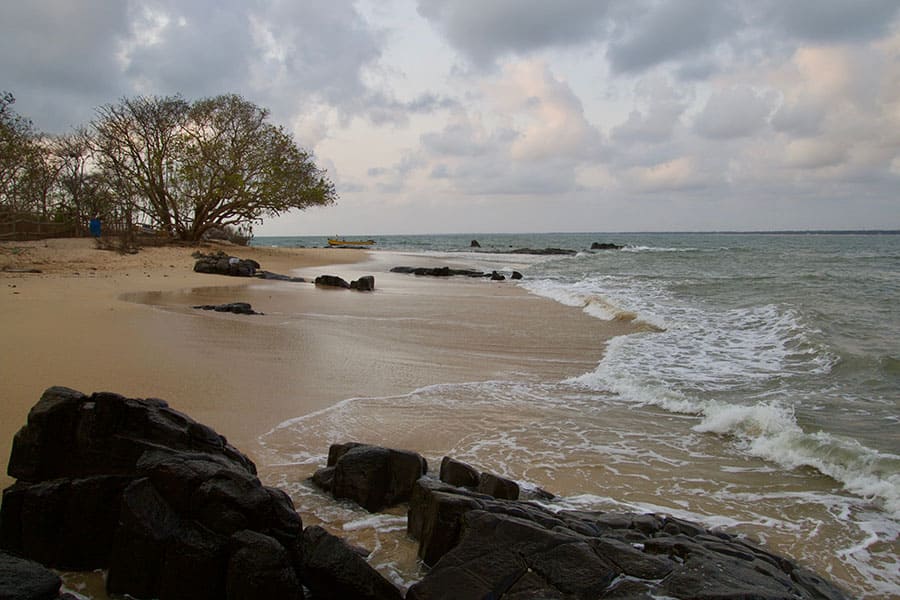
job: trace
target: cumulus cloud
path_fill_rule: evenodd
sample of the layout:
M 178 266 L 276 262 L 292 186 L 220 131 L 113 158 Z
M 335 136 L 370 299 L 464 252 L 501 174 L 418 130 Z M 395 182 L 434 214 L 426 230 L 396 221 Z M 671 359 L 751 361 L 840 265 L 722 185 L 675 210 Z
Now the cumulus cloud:
M 477 66 L 488 66 L 499 57 L 509 54 L 526 54 L 532 51 L 549 47 L 563 47 L 577 45 L 591 40 L 603 30 L 608 2 L 600 0 L 557 0 L 550 2 L 539 0 L 493 0 L 489 2 L 442 0 L 418 0 L 418 12 L 443 34 L 450 44 Z
M 723 140 L 745 137 L 752 135 L 761 129 L 765 124 L 771 108 L 768 100 L 749 87 L 742 86 L 731 88 L 714 93 L 709 99 L 695 121 L 695 130 L 701 135 L 708 138 Z
M 681 117 L 688 105 L 684 93 L 677 91 L 670 81 L 664 78 L 646 78 L 639 81 L 635 88 L 635 104 L 626 121 L 613 128 L 612 133 L 613 140 L 620 143 L 642 142 L 647 143 L 661 143 L 671 138 L 675 130 L 681 123 Z
M 742 18 L 730 3 L 699 0 L 681 0 L 657 4 L 638 3 L 630 18 L 621 23 L 609 46 L 608 57 L 614 70 L 620 72 L 638 72 L 660 63 L 699 54 L 706 55 L 742 25 Z

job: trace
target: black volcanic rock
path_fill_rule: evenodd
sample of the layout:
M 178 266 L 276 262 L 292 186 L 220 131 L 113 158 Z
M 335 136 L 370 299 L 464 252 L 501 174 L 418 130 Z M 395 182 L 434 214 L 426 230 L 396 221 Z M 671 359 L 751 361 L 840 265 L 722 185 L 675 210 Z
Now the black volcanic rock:
M 0 517 L 0 548 L 51 566 L 71 570 L 107 568 L 107 589 L 111 593 L 166 600 L 178 598 L 215 599 L 226 597 L 227 583 L 233 581 L 233 598 L 246 597 L 247 585 L 279 590 L 279 598 L 303 598 L 300 578 L 289 576 L 299 568 L 299 550 L 302 522 L 286 493 L 260 484 L 254 464 L 213 430 L 172 409 L 163 400 L 126 398 L 112 393 L 83 394 L 68 388 L 49 388 L 29 414 L 27 424 L 15 435 L 8 473 L 20 479 L 4 491 Z M 240 545 L 262 552 L 253 561 L 235 547 L 234 537 L 239 533 Z M 263 583 L 257 577 L 269 572 Z
M 191 307 L 195 309 L 208 310 L 218 312 L 227 312 L 236 314 L 255 315 L 259 315 L 263 314 L 253 310 L 251 304 L 242 302 L 234 302 L 216 305 L 198 305 Z
M 423 477 L 417 485 L 410 507 L 408 535 L 420 541 L 419 556 L 431 568 L 424 578 L 409 589 L 406 598 L 412 600 L 507 598 L 681 598 L 846 599 L 841 590 L 804 568 L 731 535 L 710 531 L 697 524 L 661 515 L 563 511 L 554 513 L 536 504 L 495 499 Z
M 250 259 L 242 259 L 231 256 L 221 251 L 212 254 L 206 255 L 198 252 L 193 254 L 196 261 L 194 267 L 194 271 L 200 273 L 216 274 L 243 277 L 250 277 L 255 276 L 257 270 L 260 269 L 260 265 L 257 261 Z
M 53 600 L 58 599 L 62 581 L 58 575 L 37 562 L 25 559 L 0 551 L 0 599 L 7 600 Z
M 350 283 L 340 277 L 332 275 L 320 275 L 314 280 L 315 286 L 332 287 L 337 287 L 346 289 L 350 289 Z
M 410 499 L 417 480 L 427 472 L 427 463 L 421 455 L 411 452 L 361 444 L 341 445 L 329 454 L 330 465 L 322 475 L 314 475 L 312 481 L 327 488 L 336 498 L 351 499 L 372 513 Z

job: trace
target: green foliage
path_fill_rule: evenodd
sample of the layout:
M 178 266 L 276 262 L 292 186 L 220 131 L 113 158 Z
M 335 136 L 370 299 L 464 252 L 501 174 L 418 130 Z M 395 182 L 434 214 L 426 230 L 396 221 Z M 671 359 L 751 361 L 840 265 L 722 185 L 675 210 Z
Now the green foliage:
M 267 122 L 268 112 L 236 95 L 223 95 L 189 104 L 180 97 L 130 99 L 101 108 L 93 124 L 95 159 L 121 197 L 130 198 L 135 210 L 148 216 L 155 225 L 185 240 L 198 240 L 212 227 L 249 226 L 265 217 L 275 216 L 289 210 L 334 203 L 336 196 L 334 186 L 316 166 L 309 155 L 298 148 L 288 132 Z

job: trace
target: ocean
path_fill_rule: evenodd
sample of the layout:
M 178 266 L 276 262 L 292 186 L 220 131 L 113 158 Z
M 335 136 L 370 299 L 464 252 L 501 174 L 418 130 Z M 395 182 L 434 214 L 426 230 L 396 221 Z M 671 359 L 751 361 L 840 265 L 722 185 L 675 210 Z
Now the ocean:
M 411 427 L 441 427 L 432 448 L 419 449 L 434 465 L 443 453 L 561 495 L 555 505 L 585 509 L 668 513 L 746 536 L 825 573 L 856 597 L 900 597 L 900 234 L 888 232 L 879 234 L 851 233 L 687 233 L 377 236 L 376 253 L 451 260 L 480 270 L 519 270 L 525 277 L 518 283 L 529 292 L 581 310 L 596 319 L 633 321 L 640 332 L 612 339 L 595 369 L 561 381 L 486 381 L 429 386 L 392 398 L 353 398 L 323 412 L 289 421 L 267 436 L 302 436 L 304 443 L 288 452 L 272 442 L 272 464 L 315 464 L 322 460 L 324 440 L 370 438 L 374 428 L 387 444 Z M 403 513 L 375 516 L 305 500 L 304 510 L 374 544 L 373 563 L 402 586 L 415 578 L 414 548 L 402 539 Z M 322 246 L 325 237 L 256 238 L 253 245 Z M 564 248 L 578 251 L 566 256 L 509 254 L 515 248 Z M 593 242 L 616 243 L 623 249 L 589 251 Z M 285 474 L 283 484 L 300 488 Z M 362 411 L 366 422 L 352 417 Z

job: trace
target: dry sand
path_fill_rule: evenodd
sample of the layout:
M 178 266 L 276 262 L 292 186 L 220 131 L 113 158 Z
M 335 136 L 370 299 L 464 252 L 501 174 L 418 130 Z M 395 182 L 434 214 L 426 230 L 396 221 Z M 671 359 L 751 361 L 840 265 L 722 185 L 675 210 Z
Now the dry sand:
M 0 242 L 0 329 L 4 338 L 0 358 L 0 456 L 8 457 L 12 438 L 45 388 L 61 384 L 87 393 L 104 390 L 136 397 L 158 397 L 214 428 L 257 461 L 261 450 L 257 438 L 283 421 L 330 406 L 349 397 L 400 394 L 425 385 L 504 378 L 555 379 L 588 371 L 600 359 L 605 339 L 632 330 L 629 324 L 612 324 L 582 315 L 579 310 L 530 295 L 511 284 L 461 279 L 439 280 L 387 273 L 391 254 L 349 250 L 222 247 L 229 254 L 257 260 L 265 270 L 311 278 L 328 272 L 350 280 L 368 272 L 377 276 L 374 294 L 318 288 L 308 283 L 273 282 L 193 273 L 192 247 L 145 248 L 136 256 L 98 250 L 91 239 L 66 239 L 41 242 Z M 244 316 L 194 310 L 193 305 L 247 300 L 265 316 Z M 32 267 L 43 273 L 9 272 Z M 3 472 L 0 485 L 12 483 Z

